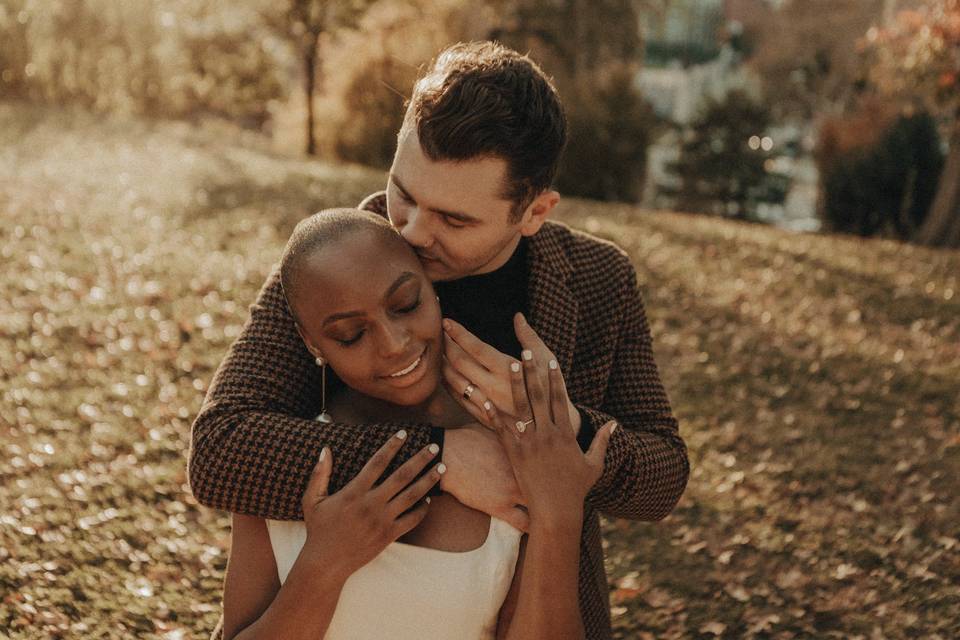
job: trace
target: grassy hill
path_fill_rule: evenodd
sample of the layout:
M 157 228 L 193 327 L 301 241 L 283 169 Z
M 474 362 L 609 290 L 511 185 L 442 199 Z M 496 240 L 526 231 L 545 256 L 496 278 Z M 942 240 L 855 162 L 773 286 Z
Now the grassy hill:
M 621 638 L 742 637 L 948 638 L 960 636 L 960 473 L 960 255 L 881 241 L 802 235 L 726 221 L 582 201 L 565 201 L 559 218 L 624 246 L 638 268 L 663 376 L 690 450 L 692 473 L 686 494 L 673 514 L 658 524 L 612 521 L 605 524 L 615 626 Z M 296 220 L 323 206 L 350 204 L 383 185 L 382 173 L 275 155 L 261 137 L 223 125 L 111 120 L 0 104 L 0 377 L 0 626 L 11 638 L 201 638 L 216 620 L 228 539 L 228 517 L 198 506 L 186 487 L 185 458 L 190 426 L 213 372 L 246 318 L 246 311 Z

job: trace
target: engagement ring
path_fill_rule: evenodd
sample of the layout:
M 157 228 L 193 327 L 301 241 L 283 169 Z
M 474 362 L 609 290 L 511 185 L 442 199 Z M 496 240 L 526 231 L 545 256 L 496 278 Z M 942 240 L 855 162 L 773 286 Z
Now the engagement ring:
M 517 421 L 516 426 L 518 432 L 523 433 L 528 425 L 534 422 L 533 417 L 529 420 L 525 421 Z

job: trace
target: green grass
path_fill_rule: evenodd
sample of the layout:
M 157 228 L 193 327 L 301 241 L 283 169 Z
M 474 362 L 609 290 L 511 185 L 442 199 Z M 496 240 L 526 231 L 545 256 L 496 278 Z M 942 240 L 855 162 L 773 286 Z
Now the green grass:
M 662 374 L 690 450 L 692 473 L 687 491 L 674 513 L 659 523 L 605 522 L 615 628 L 621 638 L 752 637 L 952 638 L 960 634 L 960 506 L 960 254 L 874 240 L 793 234 L 761 226 L 568 199 L 557 215 L 566 222 L 617 242 L 630 252 L 639 273 Z M 186 487 L 185 458 L 190 426 L 217 364 L 246 319 L 246 311 L 296 220 L 323 206 L 351 204 L 384 184 L 381 173 L 281 156 L 260 137 L 223 125 L 111 120 L 0 104 L 0 252 L 4 295 L 0 299 L 0 428 L 3 449 L 0 464 L 0 626 L 10 638 L 200 638 L 215 623 L 229 536 L 227 516 L 197 506 Z

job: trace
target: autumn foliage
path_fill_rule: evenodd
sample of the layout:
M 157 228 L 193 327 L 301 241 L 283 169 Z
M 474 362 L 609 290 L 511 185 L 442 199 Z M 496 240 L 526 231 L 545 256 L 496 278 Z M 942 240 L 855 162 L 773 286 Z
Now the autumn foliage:
M 924 225 L 914 235 L 914 240 L 926 244 L 960 248 L 960 0 L 929 0 L 916 9 L 900 12 L 890 24 L 869 30 L 862 45 L 872 59 L 872 79 L 878 88 L 909 103 L 921 103 L 940 119 L 948 141 L 949 149 L 941 179 Z
M 632 206 L 564 199 L 559 218 L 623 246 L 638 270 L 660 370 L 691 454 L 691 481 L 675 511 L 660 523 L 604 522 L 615 638 L 951 638 L 960 636 L 960 538 L 960 476 L 960 259 L 954 254 L 886 241 L 791 233 L 714 218 L 644 212 Z M 97 118 L 85 113 L 0 105 L 0 192 L 3 295 L 0 306 L 0 635 L 16 640 L 55 638 L 202 638 L 217 620 L 229 532 L 228 516 L 197 506 L 185 481 L 190 425 L 213 375 L 297 220 L 319 208 L 354 202 L 386 182 L 380 172 L 277 156 L 264 137 L 213 121 L 202 124 Z

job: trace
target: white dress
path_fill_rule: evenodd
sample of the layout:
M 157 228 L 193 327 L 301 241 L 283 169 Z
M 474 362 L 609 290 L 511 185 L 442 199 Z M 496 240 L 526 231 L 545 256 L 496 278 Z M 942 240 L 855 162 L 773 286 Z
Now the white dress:
M 324 640 L 492 640 L 495 636 L 498 613 L 510 587 L 514 575 L 522 532 L 504 521 L 491 517 L 487 538 L 481 547 L 467 552 L 449 552 L 397 542 L 390 543 L 379 555 L 348 578 L 343 588 L 332 620 Z M 281 583 L 285 580 L 306 540 L 306 528 L 303 522 L 266 520 Z

